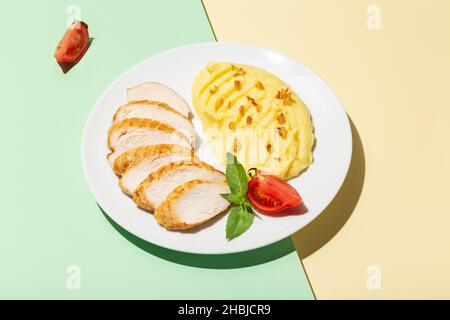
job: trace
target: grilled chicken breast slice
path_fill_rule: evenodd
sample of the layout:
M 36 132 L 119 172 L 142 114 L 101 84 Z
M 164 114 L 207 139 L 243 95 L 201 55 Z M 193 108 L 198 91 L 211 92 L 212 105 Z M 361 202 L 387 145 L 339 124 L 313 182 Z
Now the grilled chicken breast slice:
M 121 155 L 115 160 L 113 168 L 117 174 L 122 175 L 119 181 L 119 185 L 123 192 L 131 196 L 136 189 L 149 175 L 165 165 L 170 163 L 183 161 L 186 163 L 191 163 L 200 162 L 196 157 L 192 149 L 185 148 L 180 146 L 163 144 L 163 145 L 146 146 L 133 149 L 127 151 Z
M 180 113 L 188 118 L 190 110 L 189 106 L 185 100 L 177 93 L 169 87 L 160 83 L 154 82 L 145 82 L 134 87 L 127 89 L 127 95 L 128 101 L 139 100 L 152 100 L 164 102 Z
M 133 199 L 137 205 L 148 210 L 154 210 L 176 187 L 189 181 L 198 179 L 208 181 L 222 182 L 225 181 L 225 175 L 209 165 L 205 163 L 193 163 L 180 162 L 176 163 L 171 163 L 162 167 L 148 176 L 138 187 L 133 194 Z
M 166 124 L 158 121 L 147 119 L 132 118 L 121 120 L 116 122 L 110 127 L 108 135 L 108 146 L 112 151 L 107 158 L 113 168 L 114 166 L 114 162 L 117 157 L 126 151 L 135 148 L 148 145 L 167 144 L 172 144 L 179 145 L 190 149 L 191 145 L 185 136 L 177 130 Z
M 185 135 L 192 145 L 194 145 L 195 133 L 193 124 L 189 119 L 165 103 L 147 100 L 143 100 L 139 101 L 132 101 L 118 108 L 113 118 L 113 122 L 119 121 L 124 119 L 133 118 L 141 118 L 154 120 L 165 123 L 181 132 Z
M 191 180 L 175 188 L 159 206 L 155 209 L 155 217 L 159 224 L 169 230 L 184 230 L 193 228 L 211 219 L 224 211 L 229 207 L 230 203 L 219 194 L 227 193 L 231 192 L 226 182 L 217 182 L 198 180 Z

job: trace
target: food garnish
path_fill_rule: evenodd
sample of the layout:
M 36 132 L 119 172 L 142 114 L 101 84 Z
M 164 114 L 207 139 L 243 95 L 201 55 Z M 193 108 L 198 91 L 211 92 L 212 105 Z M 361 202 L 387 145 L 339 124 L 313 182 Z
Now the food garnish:
M 246 74 L 246 71 L 242 68 L 240 66 L 234 74 L 235 78 L 237 76 L 241 76 Z
M 249 96 L 247 96 L 247 99 L 252 105 L 256 106 L 257 104 L 257 103 L 254 98 L 253 98 Z
M 282 100 L 285 105 L 292 105 L 295 101 L 292 97 L 292 92 L 289 91 L 289 89 L 285 88 L 286 89 L 282 89 L 277 92 L 276 98 Z
M 286 121 L 285 117 L 283 113 L 280 113 L 277 118 L 278 123 L 282 125 L 286 123 Z
M 254 214 L 252 207 L 246 196 L 248 188 L 248 179 L 244 168 L 238 161 L 235 155 L 228 152 L 227 154 L 226 177 L 231 193 L 229 194 L 222 194 L 220 195 L 234 205 L 234 206 L 231 210 L 227 220 L 226 229 L 226 238 L 230 240 L 239 236 L 250 228 L 253 222 Z
M 237 237 L 249 229 L 253 222 L 254 216 L 253 208 L 262 213 L 273 215 L 281 212 L 286 209 L 296 207 L 302 203 L 302 199 L 296 190 L 284 180 L 276 176 L 268 174 L 254 168 L 248 170 L 248 174 L 251 178 L 249 183 L 244 168 L 238 161 L 235 155 L 229 152 L 227 154 L 226 178 L 231 191 L 231 194 L 222 194 L 220 195 L 234 205 L 229 214 L 226 227 L 226 238 L 230 240 Z
M 264 86 L 261 81 L 256 81 L 255 86 L 257 88 L 261 90 L 264 90 L 265 89 Z
M 286 209 L 296 207 L 302 203 L 302 199 L 295 188 L 282 179 L 276 176 L 264 173 L 252 167 L 248 172 L 251 179 L 248 185 L 248 190 L 246 194 L 248 199 L 254 208 L 260 212 L 271 215 L 276 214 Z
M 219 89 L 219 87 L 217 86 L 215 86 L 211 88 L 210 87 L 209 92 L 212 94 L 216 93 Z
M 64 35 L 57 46 L 54 55 L 56 59 L 59 63 L 75 63 L 79 61 L 85 53 L 89 45 L 89 37 L 88 26 L 86 23 L 79 21 L 74 21 L 71 25 L 66 31 Z
M 286 139 L 287 135 L 287 129 L 284 127 L 278 127 L 277 130 L 281 138 L 282 137 L 284 139 Z

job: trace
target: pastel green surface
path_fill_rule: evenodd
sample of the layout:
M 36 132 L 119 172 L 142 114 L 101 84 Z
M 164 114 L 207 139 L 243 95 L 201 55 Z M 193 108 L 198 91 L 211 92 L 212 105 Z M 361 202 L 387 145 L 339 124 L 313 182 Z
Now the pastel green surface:
M 154 53 L 189 43 L 215 40 L 200 1 L 188 0 L 166 1 L 35 1 L 17 1 L 4 3 L 1 7 L 0 34 L 3 41 L 0 63 L 0 81 L 2 102 L 0 107 L 2 147 L 0 165 L 3 170 L 3 182 L 0 187 L 0 260 L 0 298 L 124 298 L 128 299 L 157 298 L 163 299 L 240 298 L 309 299 L 314 298 L 290 238 L 263 249 L 237 255 L 203 256 L 178 253 L 145 243 L 122 230 L 103 214 L 90 193 L 83 176 L 80 159 L 80 142 L 84 123 L 93 104 L 107 85 L 128 68 Z M 93 42 L 83 60 L 66 74 L 62 73 L 53 56 L 53 51 L 65 28 L 66 21 L 71 14 L 65 11 L 73 4 L 79 7 L 82 20 L 88 22 Z M 79 266 L 81 273 L 80 290 L 68 290 L 66 283 L 68 277 L 67 268 L 72 265 Z

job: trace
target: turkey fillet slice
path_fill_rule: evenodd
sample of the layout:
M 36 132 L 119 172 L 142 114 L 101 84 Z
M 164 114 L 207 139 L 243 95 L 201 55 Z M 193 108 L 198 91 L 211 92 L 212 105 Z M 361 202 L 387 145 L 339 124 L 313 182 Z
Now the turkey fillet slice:
M 113 166 L 116 158 L 127 150 L 147 145 L 168 144 L 172 144 L 179 145 L 190 149 L 191 145 L 185 136 L 177 130 L 170 126 L 161 122 L 148 119 L 130 118 L 132 119 L 126 119 L 116 122 L 110 127 L 108 135 L 108 146 L 112 151 L 108 156 L 109 163 Z
M 154 120 L 165 123 L 178 130 L 185 135 L 192 145 L 194 144 L 195 132 L 192 122 L 186 117 L 166 104 L 158 101 L 143 100 L 141 101 L 132 101 L 118 108 L 113 118 L 113 122 L 129 118 L 141 118 Z
M 205 163 L 193 163 L 179 162 L 177 163 L 171 163 L 162 167 L 148 176 L 138 187 L 133 194 L 133 199 L 137 205 L 148 210 L 153 210 L 178 186 L 189 181 L 198 179 L 208 181 L 213 181 L 220 182 L 225 181 L 225 175 L 209 165 Z
M 145 82 L 134 87 L 127 89 L 127 95 L 128 101 L 139 100 L 152 100 L 164 102 L 180 113 L 188 118 L 190 110 L 189 106 L 185 100 L 177 93 L 169 87 L 160 83 L 154 82 Z
M 198 180 L 193 180 L 182 184 L 173 190 L 161 204 L 155 209 L 155 217 L 159 224 L 169 230 L 183 230 L 193 228 L 209 220 L 224 211 L 229 207 L 230 203 L 220 195 L 231 192 L 226 182 L 217 182 Z
M 185 161 L 187 163 L 195 163 L 196 161 L 200 162 L 196 157 L 192 149 L 190 149 L 175 145 L 161 144 L 163 145 L 145 146 L 129 150 L 122 154 L 115 160 L 113 168 L 117 174 L 122 175 L 119 181 L 119 185 L 123 192 L 131 196 L 138 186 L 151 174 L 163 166 L 173 162 Z

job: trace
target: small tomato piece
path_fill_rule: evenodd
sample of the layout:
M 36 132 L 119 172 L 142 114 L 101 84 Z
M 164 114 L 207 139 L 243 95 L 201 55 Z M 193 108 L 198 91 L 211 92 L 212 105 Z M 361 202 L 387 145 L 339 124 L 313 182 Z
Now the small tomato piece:
M 247 197 L 255 209 L 266 214 L 275 214 L 289 208 L 297 207 L 302 203 L 302 199 L 295 188 L 282 179 L 276 176 L 257 171 L 256 175 L 253 176 L 248 185 Z
M 79 21 L 74 21 L 70 27 L 66 31 L 63 37 L 60 41 L 55 51 L 54 55 L 57 61 L 63 63 L 75 63 L 79 61 L 87 50 L 89 43 L 89 37 L 88 26 L 86 23 Z

